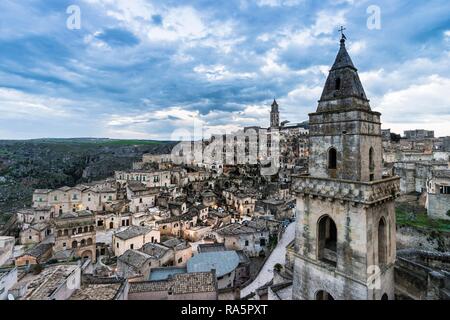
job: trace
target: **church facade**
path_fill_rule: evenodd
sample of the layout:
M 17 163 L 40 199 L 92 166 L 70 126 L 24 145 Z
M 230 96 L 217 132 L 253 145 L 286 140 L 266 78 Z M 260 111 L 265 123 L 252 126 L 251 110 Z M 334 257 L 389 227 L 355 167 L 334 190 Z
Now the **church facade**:
M 297 201 L 297 214 L 295 244 L 293 299 L 308 300 L 365 300 L 394 299 L 394 265 L 396 257 L 395 199 L 400 193 L 399 177 L 382 177 L 382 147 L 380 113 L 372 111 L 355 67 L 345 47 L 345 37 L 343 36 L 335 62 L 329 73 L 316 112 L 310 114 L 309 174 L 295 177 L 294 185 Z

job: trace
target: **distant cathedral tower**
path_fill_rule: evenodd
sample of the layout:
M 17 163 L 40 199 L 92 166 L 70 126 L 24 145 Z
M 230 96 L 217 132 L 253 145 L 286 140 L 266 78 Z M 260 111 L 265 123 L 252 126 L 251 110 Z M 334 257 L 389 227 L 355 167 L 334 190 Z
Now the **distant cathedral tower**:
M 270 121 L 270 127 L 273 128 L 278 128 L 280 125 L 280 121 L 279 114 L 278 105 L 275 99 L 274 100 L 271 106 Z
M 380 113 L 372 111 L 355 67 L 345 47 L 345 36 L 342 35 L 339 52 L 329 74 L 316 112 L 309 115 L 310 141 L 309 175 L 297 177 L 293 187 L 297 198 L 297 220 L 295 245 L 293 299 L 312 300 L 394 299 L 394 264 L 396 257 L 395 199 L 399 194 L 399 177 L 382 178 L 382 147 Z

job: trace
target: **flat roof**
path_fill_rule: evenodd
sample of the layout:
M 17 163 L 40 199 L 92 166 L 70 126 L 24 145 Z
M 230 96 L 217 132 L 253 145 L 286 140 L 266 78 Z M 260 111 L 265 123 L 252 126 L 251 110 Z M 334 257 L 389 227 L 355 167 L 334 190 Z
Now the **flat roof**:
M 229 273 L 230 273 L 238 267 L 240 259 L 236 251 L 219 251 L 215 252 L 211 252 L 201 253 L 196 255 L 187 261 L 187 269 L 189 273 L 196 272 L 206 272 L 210 271 L 214 269 L 216 272 L 216 276 L 220 277 Z
M 154 281 L 165 280 L 172 276 L 172 277 L 177 274 L 180 274 L 187 273 L 187 269 L 184 267 L 165 267 L 163 268 L 153 268 L 150 273 L 149 275 L 149 279 L 150 281 Z

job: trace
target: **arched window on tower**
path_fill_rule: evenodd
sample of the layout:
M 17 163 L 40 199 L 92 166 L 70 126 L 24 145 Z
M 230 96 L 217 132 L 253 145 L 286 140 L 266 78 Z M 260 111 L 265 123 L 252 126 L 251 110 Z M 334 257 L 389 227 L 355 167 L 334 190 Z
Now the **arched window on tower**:
M 335 90 L 340 90 L 341 88 L 341 80 L 338 76 L 338 78 L 336 78 L 335 83 Z
M 331 170 L 336 170 L 337 168 L 337 152 L 335 148 L 330 148 L 328 152 L 328 169 Z
M 334 299 L 331 294 L 330 294 L 327 292 L 323 290 L 321 290 L 316 293 L 316 300 L 334 300 Z
M 381 218 L 378 225 L 378 263 L 379 267 L 380 267 L 386 264 L 387 260 L 387 250 L 386 229 L 386 223 L 384 219 L 385 218 Z
M 369 167 L 370 177 L 370 181 L 372 181 L 374 180 L 374 176 L 373 172 L 375 168 L 374 157 L 374 150 L 372 146 L 369 150 Z
M 318 248 L 318 259 L 322 261 L 330 264 L 336 267 L 337 261 L 337 230 L 336 225 L 333 220 L 327 214 L 318 220 L 318 234 L 317 238 L 318 242 L 317 244 Z

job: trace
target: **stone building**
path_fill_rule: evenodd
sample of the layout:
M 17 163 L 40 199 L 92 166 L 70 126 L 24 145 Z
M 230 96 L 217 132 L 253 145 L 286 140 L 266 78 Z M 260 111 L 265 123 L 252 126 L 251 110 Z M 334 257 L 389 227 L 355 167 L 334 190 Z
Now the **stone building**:
M 21 300 L 68 300 L 76 290 L 80 288 L 81 282 L 81 269 L 79 265 L 66 264 L 68 265 L 57 265 L 46 268 L 38 275 L 29 281 L 26 292 L 25 292 L 24 296 L 20 297 Z
M 52 252 L 53 244 L 49 243 L 41 243 L 28 250 L 23 254 L 16 258 L 15 263 L 16 266 L 21 266 L 30 265 L 41 264 L 45 262 L 52 256 Z
M 50 208 L 51 218 L 56 217 L 65 213 L 75 212 L 84 210 L 99 211 L 104 210 L 104 204 L 117 200 L 117 190 L 111 181 L 108 181 L 102 184 L 98 183 L 91 186 L 83 185 L 78 185 L 74 187 L 67 187 L 67 186 L 52 190 L 48 189 L 38 189 L 33 192 L 33 207 L 37 209 L 42 208 Z
M 427 186 L 427 193 L 426 206 L 428 215 L 432 218 L 439 219 L 450 219 L 450 170 L 437 170 L 433 172 L 433 177 L 428 181 Z
M 239 213 L 240 216 L 246 216 L 244 215 L 250 216 L 254 214 L 255 208 L 257 198 L 255 193 L 243 190 L 239 190 L 234 188 L 232 188 L 223 191 L 223 197 L 225 198 L 227 206 Z
M 19 234 L 21 244 L 34 244 L 39 243 L 44 240 L 47 236 L 51 234 L 51 228 L 49 224 L 47 223 L 36 223 L 29 226 L 20 232 L 20 236 Z
M 9 292 L 17 282 L 18 275 L 18 271 L 16 267 L 11 269 L 3 270 L 0 269 L 0 301 L 5 300 L 7 299 Z
M 152 257 L 146 253 L 136 250 L 128 249 L 122 255 L 118 257 L 117 262 L 117 275 L 126 279 L 131 278 L 134 280 L 147 280 L 149 276 L 152 265 Z
M 82 278 L 80 288 L 75 290 L 68 300 L 128 300 L 128 296 L 129 284 L 126 279 L 118 278 L 100 278 L 91 276 L 83 275 Z
M 96 262 L 96 233 L 95 229 L 96 223 L 94 215 L 89 211 L 81 211 L 74 213 L 67 213 L 62 215 L 53 221 L 53 223 L 55 230 L 55 244 L 53 248 L 54 253 L 67 250 L 72 250 L 77 257 L 81 257 L 83 259 L 89 258 L 92 262 Z
M 143 212 L 147 211 L 147 209 L 155 206 L 156 202 L 157 195 L 159 194 L 159 188 L 150 188 L 146 186 L 140 182 L 133 181 L 129 181 L 126 188 L 127 192 L 127 199 L 130 201 L 129 206 L 131 213 Z
M 431 252 L 422 250 L 410 249 L 404 249 L 398 251 L 398 256 L 395 268 L 395 288 L 397 299 L 416 300 L 450 300 L 450 253 Z
M 15 239 L 14 237 L 4 236 L 0 236 L 0 267 L 3 265 L 8 263 L 13 257 L 14 248 L 15 244 Z
M 236 274 L 236 270 L 239 266 L 240 260 L 239 256 L 236 251 L 214 251 L 212 252 L 200 253 L 191 258 L 187 263 L 187 273 L 202 272 L 209 272 L 214 270 L 217 278 L 218 289 L 231 288 L 235 286 Z
M 406 139 L 419 139 L 434 138 L 434 131 L 432 131 L 421 129 L 417 129 L 413 130 L 410 130 L 404 131 L 404 135 Z
M 278 107 L 278 103 L 274 100 L 271 106 L 270 121 L 270 127 L 273 128 L 278 128 L 280 125 L 280 120 Z
M 382 150 L 380 113 L 372 111 L 357 72 L 345 47 L 345 40 L 343 36 L 335 62 L 330 71 L 316 112 L 309 115 L 310 141 L 309 174 L 296 177 L 293 188 L 297 196 L 297 222 L 295 243 L 293 291 L 293 299 L 306 300 L 351 300 L 394 299 L 394 267 L 396 248 L 396 236 L 394 199 L 399 195 L 399 177 L 382 179 Z
M 115 176 L 116 180 L 124 186 L 128 181 L 138 181 L 151 188 L 156 187 L 168 187 L 172 185 L 171 180 L 171 175 L 170 171 L 152 170 L 131 170 L 127 171 L 116 171 Z
M 228 250 L 241 250 L 249 256 L 252 257 L 258 257 L 262 252 L 266 252 L 269 242 L 270 231 L 267 229 L 261 229 L 237 223 L 233 223 L 216 230 L 212 233 L 219 243 L 223 243 Z
M 113 251 L 116 256 L 120 256 L 125 253 L 128 249 L 133 249 L 137 250 L 141 248 L 145 244 L 150 242 L 155 243 L 160 242 L 160 231 L 156 229 L 150 227 L 142 226 L 131 226 L 126 229 L 122 231 L 118 232 L 113 235 L 112 243 Z
M 153 281 L 131 282 L 128 294 L 128 300 L 217 300 L 218 296 L 217 282 L 214 272 L 199 272 L 197 273 L 189 273 L 175 274 L 174 276 L 164 280 Z
M 193 255 L 192 246 L 187 241 L 180 239 L 176 238 L 172 238 L 167 240 L 161 243 L 164 245 L 164 246 L 171 249 L 173 253 L 173 266 L 180 267 L 181 267 L 185 266 L 187 262 Z
M 426 192 L 427 188 L 427 183 L 433 176 L 434 171 L 444 170 L 448 168 L 448 161 L 439 161 L 419 159 L 415 159 L 413 160 L 403 161 L 399 161 L 395 162 L 394 167 L 394 173 L 401 178 L 400 181 L 400 189 L 402 193 L 411 193 L 415 192 L 420 193 Z

